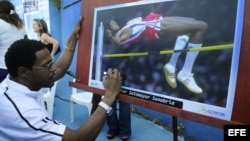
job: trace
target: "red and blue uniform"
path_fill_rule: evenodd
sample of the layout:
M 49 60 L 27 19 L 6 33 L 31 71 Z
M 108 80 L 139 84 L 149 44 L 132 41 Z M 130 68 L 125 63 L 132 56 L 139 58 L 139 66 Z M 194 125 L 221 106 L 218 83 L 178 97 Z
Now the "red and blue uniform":
M 155 40 L 159 39 L 160 25 L 160 23 L 162 19 L 163 18 L 161 14 L 150 13 L 149 15 L 148 15 L 144 18 L 139 17 L 131 20 L 121 29 L 121 31 L 124 29 L 129 28 L 133 30 L 133 31 L 130 37 L 125 41 L 119 44 L 130 44 L 138 42 L 139 40 L 143 38 L 147 40 Z

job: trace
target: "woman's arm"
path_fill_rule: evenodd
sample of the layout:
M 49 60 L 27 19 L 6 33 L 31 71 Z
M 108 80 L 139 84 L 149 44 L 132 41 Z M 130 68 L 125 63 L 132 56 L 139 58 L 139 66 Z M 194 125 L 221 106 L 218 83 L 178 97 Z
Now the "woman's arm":
M 52 44 L 53 45 L 51 53 L 51 57 L 54 58 L 54 56 L 57 51 L 59 46 L 59 42 L 57 40 L 45 33 L 42 33 L 41 37 L 41 41 L 46 44 Z

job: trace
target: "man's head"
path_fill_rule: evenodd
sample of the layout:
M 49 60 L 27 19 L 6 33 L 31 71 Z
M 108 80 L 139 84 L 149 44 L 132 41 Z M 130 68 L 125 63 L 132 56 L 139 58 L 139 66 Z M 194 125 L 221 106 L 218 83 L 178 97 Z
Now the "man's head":
M 43 43 L 40 42 L 35 40 L 18 40 L 12 44 L 8 50 L 5 55 L 5 62 L 9 73 L 12 79 L 16 81 L 18 81 L 23 84 L 30 88 L 32 90 L 37 90 L 41 88 L 42 87 L 51 87 L 53 84 L 54 70 L 54 68 L 52 64 L 52 59 L 49 52 Z

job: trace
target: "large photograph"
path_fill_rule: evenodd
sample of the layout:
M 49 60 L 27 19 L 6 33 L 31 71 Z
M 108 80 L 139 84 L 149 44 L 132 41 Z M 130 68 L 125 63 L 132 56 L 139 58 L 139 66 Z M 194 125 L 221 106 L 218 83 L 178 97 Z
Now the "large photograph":
M 93 87 L 103 88 L 101 81 L 105 71 L 109 68 L 118 68 L 122 73 L 124 80 L 121 93 L 130 96 L 159 103 L 189 111 L 214 117 L 229 120 L 231 119 L 237 76 L 242 28 L 244 5 L 244 0 L 162 0 L 160 1 L 144 1 L 99 7 L 95 8 L 94 13 L 92 45 L 89 80 L 89 85 Z

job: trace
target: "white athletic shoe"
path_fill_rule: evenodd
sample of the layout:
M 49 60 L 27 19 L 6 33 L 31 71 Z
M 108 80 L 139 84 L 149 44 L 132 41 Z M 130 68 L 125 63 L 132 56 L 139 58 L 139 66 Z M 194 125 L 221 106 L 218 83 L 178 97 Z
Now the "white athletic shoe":
M 203 91 L 196 83 L 193 77 L 193 74 L 189 75 L 185 74 L 181 71 L 180 71 L 177 76 L 177 79 L 190 91 L 196 94 L 201 94 Z
M 164 69 L 165 76 L 168 83 L 172 88 L 176 88 L 177 86 L 176 82 L 176 78 L 175 67 L 171 66 L 173 65 L 167 64 L 165 64 L 163 69 Z

